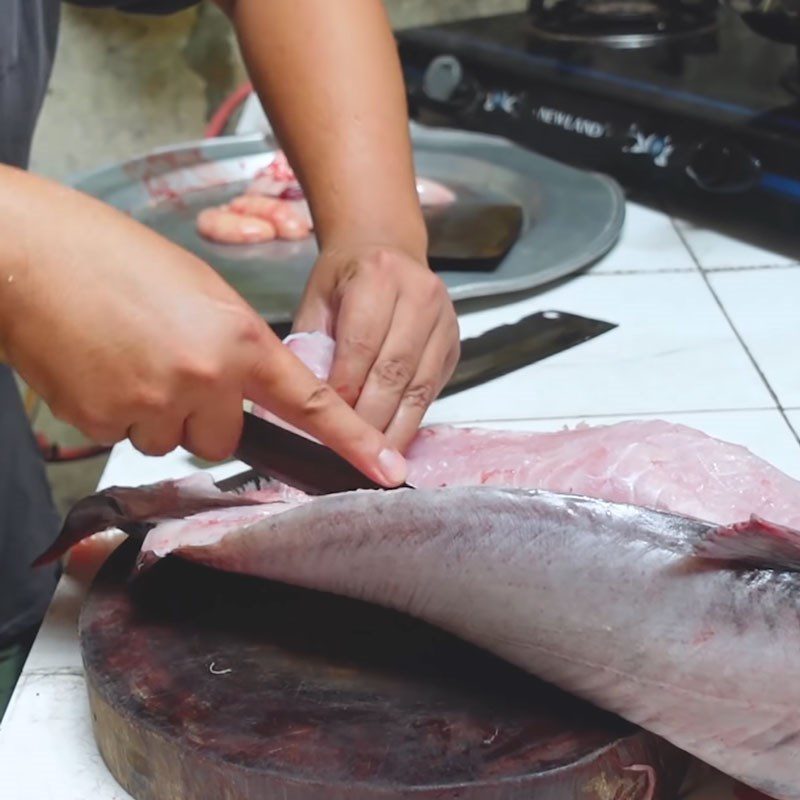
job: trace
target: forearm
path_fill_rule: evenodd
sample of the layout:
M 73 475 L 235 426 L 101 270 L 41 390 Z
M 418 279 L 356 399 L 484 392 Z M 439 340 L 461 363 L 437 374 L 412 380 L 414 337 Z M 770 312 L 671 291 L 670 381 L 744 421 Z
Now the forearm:
M 31 293 L 38 291 L 38 279 L 31 267 L 41 249 L 47 250 L 62 223 L 63 214 L 68 207 L 65 189 L 33 176 L 20 170 L 0 165 L 0 347 L 7 355 L 9 339 L 15 327 L 25 319 L 27 312 L 27 300 Z
M 52 329 L 39 332 L 43 341 L 52 336 L 56 342 L 62 322 L 60 309 L 78 297 L 90 294 L 100 302 L 125 288 L 126 260 L 140 263 L 144 269 L 155 260 L 169 257 L 175 264 L 175 272 L 182 269 L 190 286 L 198 260 L 129 217 L 96 199 L 67 187 L 23 171 L 0 165 L 0 346 L 13 358 L 15 333 L 36 323 L 48 326 L 52 319 Z
M 251 77 L 280 139 L 307 192 L 321 246 L 334 248 L 339 244 L 389 244 L 400 247 L 422 261 L 426 255 L 426 232 L 416 191 L 402 74 L 387 16 L 380 0 L 349 0 L 343 3 L 320 0 L 222 0 L 221 4 L 233 19 Z

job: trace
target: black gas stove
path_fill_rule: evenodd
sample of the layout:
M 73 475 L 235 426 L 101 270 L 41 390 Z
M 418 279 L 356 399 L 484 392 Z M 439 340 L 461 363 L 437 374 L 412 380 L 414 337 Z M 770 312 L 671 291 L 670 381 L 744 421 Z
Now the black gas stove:
M 630 189 L 677 204 L 706 206 L 729 220 L 746 219 L 800 233 L 800 88 L 797 45 L 800 35 L 796 10 L 777 7 L 796 0 L 768 0 L 768 14 L 756 6 L 722 7 L 714 0 L 532 0 L 527 12 L 404 31 L 398 37 L 412 116 L 420 121 L 498 134 L 560 161 L 612 175 Z M 734 0 L 754 4 L 762 0 Z

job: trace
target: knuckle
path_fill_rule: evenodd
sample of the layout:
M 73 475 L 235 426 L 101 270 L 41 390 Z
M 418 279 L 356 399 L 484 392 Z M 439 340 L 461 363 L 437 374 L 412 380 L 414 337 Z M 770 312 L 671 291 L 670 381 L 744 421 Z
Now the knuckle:
M 168 454 L 178 446 L 180 442 L 180 437 L 173 432 L 153 430 L 134 426 L 130 435 L 131 442 L 137 450 L 146 455 L 151 456 L 162 456 Z
M 93 439 L 99 438 L 106 434 L 110 426 L 106 415 L 100 409 L 94 408 L 83 408 L 66 415 L 66 418 L 87 436 Z
M 216 365 L 212 361 L 190 355 L 183 358 L 180 362 L 177 368 L 178 374 L 182 380 L 193 385 L 204 386 L 210 386 L 215 384 L 220 378 L 222 374 L 222 370 Z
M 137 410 L 145 410 L 146 412 L 158 414 L 166 410 L 169 405 L 169 399 L 165 391 L 153 388 L 139 388 L 136 393 L 134 403 Z
M 414 408 L 425 409 L 431 404 L 434 398 L 435 390 L 433 386 L 430 382 L 418 382 L 410 386 L 404 394 L 403 400 L 406 405 Z
M 447 296 L 447 291 L 443 282 L 438 276 L 431 272 L 426 272 L 421 276 L 419 287 L 419 296 L 425 302 L 432 305 L 440 305 Z
M 264 332 L 264 324 L 261 319 L 251 314 L 242 314 L 239 321 L 238 337 L 241 342 L 247 344 L 257 344 L 263 338 Z
M 146 455 L 157 457 L 166 455 L 175 448 L 163 440 L 154 440 L 152 441 L 138 442 L 134 443 L 139 451 Z
M 334 389 L 328 384 L 318 380 L 315 386 L 306 397 L 303 403 L 302 408 L 303 413 L 309 417 L 314 417 L 327 410 L 339 399 Z
M 345 336 L 343 343 L 347 352 L 359 358 L 374 358 L 378 349 L 376 344 L 368 335 L 361 333 L 350 333 Z
M 407 356 L 397 356 L 382 360 L 375 366 L 374 371 L 377 378 L 382 385 L 389 387 L 405 387 L 409 382 L 413 375 L 413 365 L 411 359 Z
M 234 453 L 236 446 L 236 442 L 223 443 L 215 442 L 211 443 L 209 442 L 186 447 L 197 456 L 202 459 L 213 462 L 226 460 Z
M 365 266 L 378 275 L 382 275 L 393 269 L 397 261 L 397 255 L 392 250 L 383 247 L 379 247 L 372 250 L 365 258 L 364 262 Z

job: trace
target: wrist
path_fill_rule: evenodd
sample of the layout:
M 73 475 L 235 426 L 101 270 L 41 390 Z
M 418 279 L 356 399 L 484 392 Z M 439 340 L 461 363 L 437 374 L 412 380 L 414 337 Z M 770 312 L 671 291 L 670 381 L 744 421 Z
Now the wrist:
M 395 223 L 385 225 L 379 224 L 343 226 L 336 229 L 318 233 L 320 253 L 349 252 L 369 250 L 377 248 L 390 249 L 400 251 L 421 264 L 427 264 L 427 255 L 428 239 L 426 227 L 421 217 L 419 223 L 402 226 Z

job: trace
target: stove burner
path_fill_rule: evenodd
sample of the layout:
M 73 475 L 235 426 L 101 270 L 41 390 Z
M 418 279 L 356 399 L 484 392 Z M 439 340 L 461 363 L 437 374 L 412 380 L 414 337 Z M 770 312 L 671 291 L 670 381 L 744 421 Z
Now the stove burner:
M 567 42 L 591 42 L 619 48 L 631 48 L 647 46 L 667 41 L 707 35 L 716 29 L 716 0 L 531 0 L 529 7 L 530 30 L 539 38 Z

